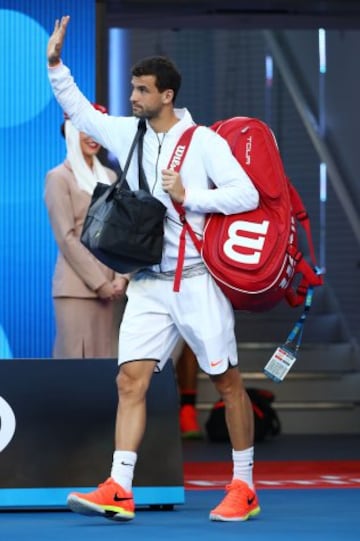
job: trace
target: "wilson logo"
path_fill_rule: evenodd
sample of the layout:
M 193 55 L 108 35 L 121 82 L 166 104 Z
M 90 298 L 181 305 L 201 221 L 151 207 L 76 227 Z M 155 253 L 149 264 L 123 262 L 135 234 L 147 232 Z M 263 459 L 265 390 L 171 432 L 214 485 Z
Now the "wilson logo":
M 269 221 L 265 219 L 262 223 L 257 223 L 240 220 L 233 222 L 228 229 L 228 237 L 223 247 L 225 255 L 230 259 L 236 262 L 250 265 L 254 265 L 259 263 L 269 225 Z M 235 250 L 235 247 L 240 248 L 246 248 L 247 251 L 252 250 L 250 253 L 243 253 L 239 250 Z M 243 233 L 250 233 L 257 236 L 252 237 L 243 235 Z
M 175 150 L 172 160 L 169 166 L 169 169 L 173 170 L 181 163 L 182 157 L 185 151 L 186 147 L 185 145 L 178 145 Z

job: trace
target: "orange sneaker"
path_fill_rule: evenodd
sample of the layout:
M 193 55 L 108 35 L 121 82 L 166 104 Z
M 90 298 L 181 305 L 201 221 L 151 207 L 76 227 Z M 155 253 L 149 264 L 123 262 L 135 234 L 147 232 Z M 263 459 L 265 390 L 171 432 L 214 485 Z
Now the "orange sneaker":
M 180 429 L 182 437 L 188 439 L 199 439 L 203 437 L 202 431 L 198 422 L 197 417 L 197 412 L 195 406 L 188 404 L 186 404 L 180 407 L 179 417 L 180 425 Z
M 255 492 L 244 482 L 235 478 L 231 483 L 232 484 L 226 486 L 226 490 L 227 494 L 220 504 L 216 508 L 211 511 L 209 516 L 210 520 L 219 521 L 244 521 L 260 513 L 260 506 Z
M 110 477 L 104 483 L 100 484 L 96 490 L 87 494 L 78 493 L 74 492 L 70 494 L 67 499 L 67 503 L 70 509 L 75 512 L 86 515 L 99 515 L 112 520 L 121 521 L 127 521 L 133 519 L 135 515 L 134 511 L 135 509 L 133 495 L 131 492 L 127 492 Z

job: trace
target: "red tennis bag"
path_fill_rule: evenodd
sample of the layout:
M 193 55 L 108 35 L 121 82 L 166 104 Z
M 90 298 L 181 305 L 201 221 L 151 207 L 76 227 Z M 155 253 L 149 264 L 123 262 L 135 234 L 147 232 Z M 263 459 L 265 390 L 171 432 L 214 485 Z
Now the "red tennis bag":
M 258 208 L 252 211 L 227 216 L 220 214 L 211 214 L 207 217 L 202 244 L 197 246 L 208 269 L 235 309 L 257 312 L 269 310 L 279 303 L 282 299 L 286 299 L 291 306 L 299 306 L 304 302 L 309 286 L 318 286 L 323 283 L 322 278 L 315 272 L 316 262 L 310 227 L 310 220 L 298 193 L 286 175 L 274 134 L 266 124 L 258 119 L 246 117 L 235 117 L 222 121 L 216 122 L 211 128 L 227 140 L 234 155 L 252 180 L 260 195 L 260 202 Z M 298 246 L 297 228 L 299 223 L 305 229 L 312 265 L 304 258 Z M 182 214 L 176 205 L 183 223 L 183 233 L 189 232 L 195 243 L 196 238 L 186 220 L 184 208 Z M 190 133 L 183 135 L 178 145 L 187 146 L 186 139 L 192 136 L 193 128 Z M 179 257 L 181 263 L 181 245 Z

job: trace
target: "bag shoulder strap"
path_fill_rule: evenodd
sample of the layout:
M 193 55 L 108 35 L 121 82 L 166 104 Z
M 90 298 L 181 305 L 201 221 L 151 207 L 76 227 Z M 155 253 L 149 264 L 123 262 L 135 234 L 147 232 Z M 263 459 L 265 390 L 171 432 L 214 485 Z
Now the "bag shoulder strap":
M 141 132 L 138 141 L 138 168 L 139 188 L 144 190 L 150 193 L 150 189 L 147 181 L 143 167 L 142 161 L 143 155 L 143 141 L 146 130 L 146 123 L 144 119 L 140 119 L 138 129 Z
M 143 141 L 144 135 L 146 131 L 146 123 L 144 119 L 140 119 L 138 123 L 137 130 L 129 151 L 124 168 L 121 172 L 121 174 L 117 181 L 112 185 L 113 190 L 119 189 L 124 185 L 129 188 L 126 180 L 126 176 L 136 147 L 138 144 L 138 158 L 139 180 L 139 186 L 148 191 L 149 190 L 144 172 L 142 166 L 142 153 Z
M 184 264 L 185 252 L 185 247 L 186 233 L 189 233 L 190 236 L 200 254 L 201 252 L 201 242 L 196 235 L 186 219 L 186 212 L 184 206 L 172 199 L 172 203 L 179 215 L 182 226 L 179 243 L 178 259 L 175 273 L 174 286 L 173 290 L 177 292 L 180 290 L 180 284 L 182 272 Z M 198 126 L 194 125 L 184 131 L 175 147 L 169 162 L 168 168 L 176 172 L 179 172 L 188 150 L 194 133 Z
M 316 262 L 315 251 L 311 231 L 310 223 L 310 219 L 302 200 L 298 192 L 295 187 L 291 182 L 289 178 L 287 179 L 290 195 L 291 204 L 296 218 L 303 228 L 305 232 L 309 249 L 310 258 L 314 266 L 316 266 Z
M 323 284 L 323 278 L 317 266 L 314 246 L 311 231 L 310 219 L 302 200 L 297 190 L 288 178 L 288 184 L 292 209 L 296 219 L 305 231 L 311 262 L 311 264 L 305 259 L 300 251 L 296 253 L 292 254 L 296 262 L 296 272 L 303 276 L 297 286 L 296 291 L 291 287 L 287 289 L 285 296 L 289 304 L 294 307 L 301 305 L 306 297 L 309 286 L 319 286 Z

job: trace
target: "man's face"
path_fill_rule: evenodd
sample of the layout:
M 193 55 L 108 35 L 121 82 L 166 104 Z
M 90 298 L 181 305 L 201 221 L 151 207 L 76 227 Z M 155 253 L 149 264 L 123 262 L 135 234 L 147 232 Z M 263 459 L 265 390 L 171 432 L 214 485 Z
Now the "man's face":
M 130 101 L 132 105 L 132 109 L 134 116 L 150 120 L 159 116 L 165 103 L 169 103 L 168 95 L 172 91 L 167 90 L 163 92 L 159 92 L 159 91 L 155 84 L 155 76 L 151 75 L 144 75 L 146 76 L 134 77 L 132 78 L 131 82 L 133 89 L 130 97 Z

